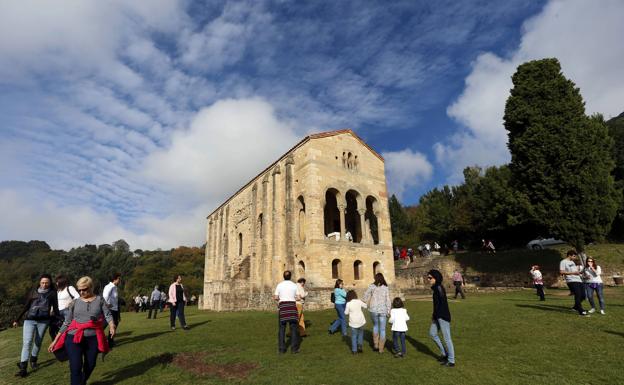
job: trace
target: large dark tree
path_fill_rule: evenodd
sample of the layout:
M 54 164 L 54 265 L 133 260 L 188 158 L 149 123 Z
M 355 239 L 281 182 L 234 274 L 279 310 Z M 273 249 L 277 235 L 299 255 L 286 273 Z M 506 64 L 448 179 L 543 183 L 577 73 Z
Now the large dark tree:
M 617 210 L 617 193 L 611 173 L 614 167 L 612 151 L 613 142 L 601 117 L 586 117 L 583 99 L 574 83 L 564 77 L 558 59 L 544 59 L 521 64 L 512 78 L 513 87 L 505 109 L 504 123 L 509 135 L 509 147 L 512 157 L 510 168 L 514 177 L 514 184 L 518 191 L 526 196 L 530 204 L 529 209 L 532 218 L 556 236 L 561 237 L 581 251 L 587 242 L 604 237 L 608 231 Z
M 607 121 L 607 125 L 609 129 L 610 134 L 614 140 L 615 144 L 613 148 L 613 155 L 616 164 L 613 173 L 615 179 L 616 185 L 620 189 L 624 188 L 624 113 Z M 624 240 L 624 196 L 620 195 L 620 204 L 616 218 L 613 223 L 611 231 L 610 237 L 617 240 Z

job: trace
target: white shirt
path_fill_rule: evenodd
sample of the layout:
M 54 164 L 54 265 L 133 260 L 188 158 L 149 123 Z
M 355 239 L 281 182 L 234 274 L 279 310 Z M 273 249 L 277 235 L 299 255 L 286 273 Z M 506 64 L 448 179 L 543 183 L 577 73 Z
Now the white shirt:
M 109 306 L 110 310 L 118 311 L 118 293 L 116 285 L 112 282 L 110 282 L 104 288 L 102 296 L 105 301 Z
M 284 280 L 277 285 L 274 295 L 279 297 L 279 302 L 292 302 L 296 301 L 297 291 L 297 284 L 289 280 Z
M 410 319 L 405 308 L 393 308 L 390 312 L 390 316 L 389 321 L 392 325 L 391 331 L 407 332 L 408 328 L 406 322 Z
M 349 315 L 349 326 L 355 328 L 359 328 L 366 324 L 366 320 L 361 308 L 367 308 L 367 304 L 358 299 L 353 299 L 346 304 L 345 315 Z
M 586 279 L 585 283 L 603 283 L 603 282 L 601 278 L 601 268 L 600 266 L 596 266 L 595 272 L 589 268 L 585 268 L 584 273 Z
M 297 283 L 297 303 L 304 304 L 305 302 L 305 297 L 306 297 L 308 293 L 301 284 Z
M 577 266 L 575 262 L 567 258 L 564 258 L 560 263 L 560 271 L 569 272 L 577 272 L 579 271 L 579 267 Z M 565 275 L 565 281 L 568 282 L 582 282 L 580 275 Z
M 68 286 L 57 293 L 58 303 L 58 307 L 59 311 L 66 309 L 72 301 L 80 296 L 79 294 L 73 286 Z

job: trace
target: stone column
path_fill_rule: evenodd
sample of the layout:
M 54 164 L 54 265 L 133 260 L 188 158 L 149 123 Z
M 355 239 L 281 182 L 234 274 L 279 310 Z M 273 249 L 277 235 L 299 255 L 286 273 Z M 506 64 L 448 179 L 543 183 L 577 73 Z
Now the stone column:
M 295 274 L 294 270 L 295 266 L 294 249 L 294 242 L 296 229 L 294 225 L 296 222 L 294 217 L 292 189 L 293 191 L 293 171 L 294 159 L 291 155 L 286 158 L 285 165 L 285 194 L 286 206 L 285 218 L 286 224 L 284 227 L 285 254 L 286 268 Z
M 364 244 L 368 244 L 369 242 L 368 236 L 368 232 L 366 229 L 366 225 L 365 216 L 366 210 L 362 208 L 361 208 L 357 210 L 360 215 L 360 224 L 361 238 L 360 242 Z
M 221 268 L 223 257 L 223 211 L 224 210 L 220 209 L 217 215 L 219 219 L 218 232 L 216 235 L 216 251 L 214 263 L 213 262 L 214 268 L 214 275 L 216 280 L 222 280 L 223 278 L 221 275 Z
M 225 212 L 225 228 L 224 235 L 225 233 L 224 244 L 224 251 L 223 258 L 222 273 L 223 279 L 226 280 L 230 278 L 229 269 L 228 252 L 229 254 L 229 231 L 230 233 L 229 224 L 229 206 L 227 206 Z
M 268 191 L 269 175 L 267 172 L 262 179 L 262 197 L 263 201 L 262 208 L 263 217 L 262 224 L 261 254 L 260 259 L 260 278 L 262 291 L 268 285 L 267 274 L 270 269 L 270 265 L 268 265 L 268 235 L 267 237 L 268 231 L 267 226 L 268 220 L 267 216 L 269 212 L 268 199 Z
M 250 291 L 259 283 L 258 276 L 258 262 L 256 253 L 257 229 L 257 183 L 254 183 L 252 189 L 251 198 L 251 202 L 252 206 L 251 213 L 252 218 L 251 219 L 251 243 L 250 268 Z
M 383 233 L 382 229 L 383 221 L 381 217 L 381 211 L 378 210 L 373 212 L 377 220 L 377 232 L 378 242 L 380 245 L 384 242 L 381 240 L 385 238 L 381 236 Z
M 213 256 L 212 251 L 213 242 L 212 239 L 213 225 L 213 221 L 211 217 L 208 219 L 207 234 L 207 242 L 205 252 L 205 264 L 204 281 L 208 281 L 211 280 L 211 264 Z
M 269 286 L 272 286 L 276 281 L 279 274 L 279 261 L 281 256 L 279 254 L 280 245 L 278 242 L 278 235 L 280 232 L 281 221 L 278 214 L 278 209 L 281 205 L 278 201 L 278 197 L 277 180 L 281 172 L 279 165 L 278 165 L 273 169 L 272 176 L 272 222 L 271 226 L 272 234 L 272 253 L 273 257 L 271 263 L 271 276 Z
M 346 205 L 344 204 L 338 204 L 338 206 L 340 217 L 340 241 L 346 241 L 345 237 L 346 229 L 346 222 L 345 218 L 346 210 Z

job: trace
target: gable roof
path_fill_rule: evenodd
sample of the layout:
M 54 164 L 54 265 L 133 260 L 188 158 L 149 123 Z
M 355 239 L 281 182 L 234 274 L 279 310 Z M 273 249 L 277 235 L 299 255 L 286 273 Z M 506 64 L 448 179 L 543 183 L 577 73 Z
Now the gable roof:
M 226 205 L 243 190 L 245 189 L 257 179 L 294 151 L 312 139 L 319 139 L 338 135 L 347 134 L 351 135 L 383 162 L 385 162 L 383 157 L 373 149 L 365 142 L 351 129 L 340 129 L 342 130 L 337 130 L 313 134 L 309 135 L 304 138 L 270 165 L 267 167 L 254 177 L 209 214 L 207 218 L 209 217 Z

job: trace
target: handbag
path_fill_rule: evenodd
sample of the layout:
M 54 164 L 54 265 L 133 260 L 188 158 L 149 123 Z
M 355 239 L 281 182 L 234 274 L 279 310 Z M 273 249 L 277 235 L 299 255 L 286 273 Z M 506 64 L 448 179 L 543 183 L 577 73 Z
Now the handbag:
M 66 349 L 66 345 L 64 343 L 63 346 L 60 348 L 52 351 L 55 357 L 58 361 L 63 362 L 67 361 L 69 357 L 68 356 Z M 66 339 L 68 335 L 67 334 L 63 337 L 61 337 Z

